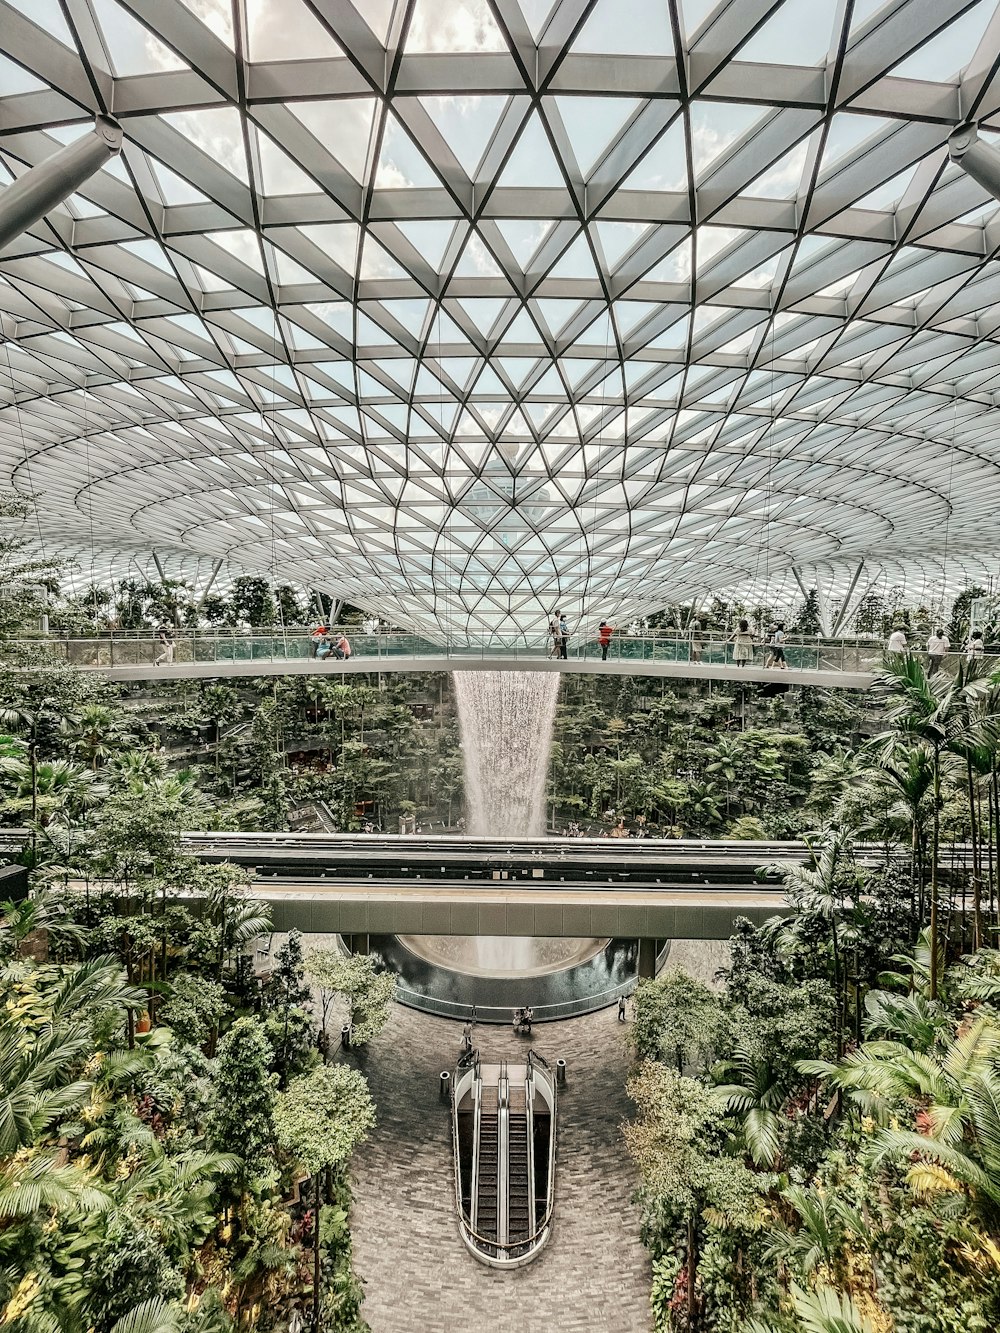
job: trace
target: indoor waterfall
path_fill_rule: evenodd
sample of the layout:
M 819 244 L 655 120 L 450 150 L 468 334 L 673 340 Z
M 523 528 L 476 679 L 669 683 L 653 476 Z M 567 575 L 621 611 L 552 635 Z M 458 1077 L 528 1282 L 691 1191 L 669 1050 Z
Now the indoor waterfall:
M 544 836 L 545 830 L 545 789 L 560 677 L 558 673 L 522 671 L 457 671 L 453 673 L 458 710 L 465 776 L 467 832 L 472 835 L 498 837 Z

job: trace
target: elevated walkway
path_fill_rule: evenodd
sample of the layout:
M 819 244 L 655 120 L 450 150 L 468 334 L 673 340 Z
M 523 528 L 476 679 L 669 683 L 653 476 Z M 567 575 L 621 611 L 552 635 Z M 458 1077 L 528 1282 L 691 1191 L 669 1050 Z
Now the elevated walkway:
M 462 883 L 428 880 L 387 884 L 333 881 L 280 881 L 269 878 L 254 882 L 253 898 L 269 904 L 274 930 L 351 935 L 452 935 L 534 937 L 673 939 L 729 939 L 738 916 L 760 924 L 772 916 L 791 913 L 783 893 L 776 888 L 734 889 L 728 886 L 691 889 L 659 885 L 576 885 L 542 882 L 521 888 L 502 882 Z
M 209 633 L 179 634 L 171 661 L 155 664 L 159 649 L 151 635 L 95 638 L 52 638 L 12 644 L 7 666 L 18 666 L 18 648 L 43 647 L 55 663 L 70 665 L 114 680 L 207 679 L 292 675 L 344 677 L 366 673 L 498 670 L 584 673 L 799 685 L 864 690 L 870 686 L 882 662 L 881 648 L 841 640 L 787 645 L 788 670 L 764 668 L 766 650 L 760 647 L 753 662 L 739 667 L 730 660 L 726 641 L 721 636 L 693 650 L 688 639 L 662 636 L 621 637 L 613 641 L 606 661 L 594 641 L 572 644 L 566 661 L 549 656 L 547 639 L 434 642 L 410 634 L 351 635 L 352 655 L 348 660 L 313 657 L 308 639 L 302 635 Z

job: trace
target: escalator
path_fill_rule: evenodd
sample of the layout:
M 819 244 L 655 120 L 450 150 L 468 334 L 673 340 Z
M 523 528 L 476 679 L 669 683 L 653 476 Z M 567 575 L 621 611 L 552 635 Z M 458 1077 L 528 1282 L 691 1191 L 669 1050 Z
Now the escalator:
M 478 1142 L 478 1165 L 474 1176 L 475 1228 L 486 1242 L 498 1242 L 500 1233 L 499 1207 L 500 1203 L 499 1131 L 498 1087 L 483 1087 L 480 1103 Z
M 507 1242 L 512 1247 L 524 1244 L 532 1234 L 533 1192 L 529 1179 L 529 1155 L 528 1120 L 524 1085 L 511 1089 L 508 1116 L 507 1189 Z
M 457 1199 L 464 1242 L 478 1259 L 495 1267 L 516 1267 L 532 1259 L 546 1241 L 550 1230 L 555 1166 L 555 1087 L 546 1063 L 532 1053 L 524 1064 L 486 1063 L 473 1051 L 457 1069 L 452 1104 Z

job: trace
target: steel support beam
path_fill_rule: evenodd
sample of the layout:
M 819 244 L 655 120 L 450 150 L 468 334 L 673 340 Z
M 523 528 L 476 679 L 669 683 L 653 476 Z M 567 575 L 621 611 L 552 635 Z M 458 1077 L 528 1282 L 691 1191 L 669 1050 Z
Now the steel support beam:
M 864 560 L 860 560 L 851 579 L 847 590 L 832 626 L 832 636 L 836 636 L 848 617 L 854 593 L 865 566 Z
M 958 127 L 951 135 L 948 142 L 950 158 L 973 179 L 1000 201 L 1000 151 L 979 138 L 976 126 L 972 124 L 965 124 Z
M 0 250 L 16 239 L 76 191 L 109 160 L 120 152 L 124 135 L 119 125 L 110 117 L 98 116 L 92 133 L 74 142 L 28 170 L 0 193 Z

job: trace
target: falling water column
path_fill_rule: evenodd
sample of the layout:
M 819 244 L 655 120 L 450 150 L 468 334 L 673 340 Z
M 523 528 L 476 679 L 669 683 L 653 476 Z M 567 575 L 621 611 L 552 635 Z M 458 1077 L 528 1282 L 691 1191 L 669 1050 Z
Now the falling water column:
M 545 832 L 545 789 L 560 677 L 557 672 L 455 671 L 454 678 L 464 761 L 468 833 L 481 836 L 508 837 L 543 836 Z

